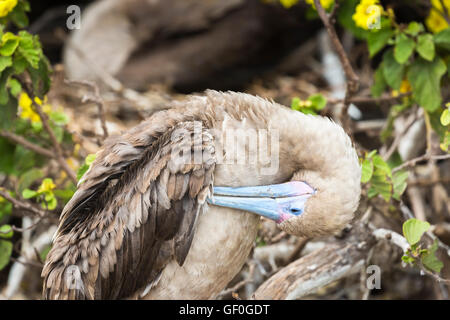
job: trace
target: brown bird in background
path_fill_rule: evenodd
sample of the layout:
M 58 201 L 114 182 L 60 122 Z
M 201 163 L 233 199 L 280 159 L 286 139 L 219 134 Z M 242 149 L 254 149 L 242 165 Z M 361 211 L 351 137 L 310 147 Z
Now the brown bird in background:
M 160 299 L 214 299 L 242 268 L 254 243 L 261 215 L 275 221 L 281 229 L 292 235 L 311 237 L 336 233 L 351 221 L 359 201 L 361 172 L 357 156 L 349 138 L 340 126 L 326 118 L 304 114 L 258 97 L 242 93 L 207 91 L 205 96 L 192 96 L 181 102 L 174 102 L 171 109 L 157 113 L 123 135 L 109 138 L 79 185 L 76 193 L 63 210 L 59 227 L 42 273 L 44 280 L 43 296 L 47 299 L 114 299 L 129 298 Z

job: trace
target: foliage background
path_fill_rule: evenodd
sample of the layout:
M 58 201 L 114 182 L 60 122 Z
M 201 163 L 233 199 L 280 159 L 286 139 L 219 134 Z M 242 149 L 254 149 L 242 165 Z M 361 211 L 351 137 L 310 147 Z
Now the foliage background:
M 313 0 L 273 0 L 259 2 L 276 10 L 288 10 L 298 19 L 310 21 L 309 30 L 294 30 L 309 39 L 290 45 L 280 58 L 266 62 L 265 70 L 244 81 L 238 89 L 273 99 L 300 112 L 329 116 L 341 123 L 354 140 L 361 160 L 363 192 L 357 219 L 363 216 L 378 228 L 385 228 L 404 235 L 410 246 L 405 253 L 382 240 L 374 248 L 369 261 L 383 267 L 382 289 L 367 291 L 361 288 L 362 279 L 357 275 L 338 280 L 316 292 L 309 298 L 411 298 L 448 299 L 449 288 L 444 279 L 450 279 L 449 247 L 450 243 L 449 161 L 450 129 L 449 79 L 450 71 L 450 1 L 393 1 L 355 0 L 339 1 L 337 7 L 332 0 L 321 1 L 331 23 L 336 28 L 338 41 L 348 43 L 342 51 L 350 63 L 350 71 L 342 59 L 336 59 L 339 71 L 347 76 L 345 95 L 337 94 L 321 66 L 320 32 L 323 27 Z M 76 184 L 88 168 L 105 137 L 134 125 L 171 99 L 183 99 L 184 95 L 169 85 L 153 83 L 133 96 L 146 99 L 139 106 L 122 92 L 106 89 L 101 82 L 66 82 L 61 54 L 69 33 L 65 25 L 65 5 L 36 4 L 21 0 L 0 0 L 0 111 L 0 289 L 6 298 L 39 299 L 41 284 L 39 274 L 61 211 L 76 189 Z M 270 223 L 264 222 L 255 243 L 255 250 L 247 265 L 231 284 L 230 289 L 250 275 L 255 283 L 260 283 L 289 262 L 307 255 L 314 245 L 332 242 L 333 238 L 312 240 L 307 244 L 279 232 Z M 297 68 L 286 71 L 278 66 L 291 59 L 295 49 L 307 51 L 309 64 L 296 59 Z M 225 292 L 222 297 L 229 298 L 235 293 L 247 299 L 254 287 L 243 285 Z M 402 158 L 402 147 L 409 144 L 418 149 L 407 159 Z M 281 245 L 291 249 L 287 258 L 277 251 Z M 47 12 L 56 12 L 52 19 L 41 20 Z M 202 89 L 215 88 L 212 78 Z M 259 274 L 250 267 L 255 261 L 260 268 Z M 259 255 L 264 249 L 271 253 L 265 259 Z M 43 20 L 46 28 L 35 28 Z M 350 86 L 354 79 L 357 87 Z M 352 80 L 351 72 L 358 76 Z

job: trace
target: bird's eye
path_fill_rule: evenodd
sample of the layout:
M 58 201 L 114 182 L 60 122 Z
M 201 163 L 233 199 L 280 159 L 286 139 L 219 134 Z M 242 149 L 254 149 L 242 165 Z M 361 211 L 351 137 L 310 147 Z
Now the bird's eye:
M 301 209 L 295 208 L 291 208 L 290 211 L 292 214 L 297 215 L 301 213 L 302 211 Z

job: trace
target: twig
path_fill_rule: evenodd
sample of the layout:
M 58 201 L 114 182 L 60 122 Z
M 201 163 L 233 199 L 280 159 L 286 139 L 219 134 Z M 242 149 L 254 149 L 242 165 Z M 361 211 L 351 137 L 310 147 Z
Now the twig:
M 402 236 L 394 231 L 382 228 L 378 228 L 380 229 L 375 229 L 372 233 L 372 234 L 376 239 L 381 240 L 386 240 L 402 249 L 403 253 L 407 252 L 407 251 L 410 247 L 410 246 L 406 239 Z
M 31 266 L 39 268 L 42 268 L 43 266 L 43 264 L 37 262 L 29 261 L 23 261 L 16 258 L 10 257 L 11 261 L 19 263 L 25 266 Z
M 247 279 L 245 279 L 239 282 L 231 288 L 224 290 L 219 294 L 217 298 L 223 297 L 229 294 L 233 294 L 235 293 L 244 286 L 249 283 L 250 283 L 254 282 L 253 277 L 255 270 L 256 265 L 254 262 L 250 262 L 249 265 L 249 271 Z
M 80 59 L 84 61 L 92 70 L 99 79 L 111 90 L 119 94 L 125 98 L 137 104 L 140 108 L 144 108 L 148 108 L 151 104 L 147 98 L 143 95 L 136 91 L 125 87 L 119 80 L 112 75 L 90 58 L 84 51 L 79 48 L 79 46 L 70 39 L 63 39 L 66 45 L 73 49 Z M 139 108 L 138 112 L 143 112 Z M 145 115 L 140 115 L 144 118 L 145 118 Z
M 415 166 L 418 162 L 428 160 L 441 160 L 450 159 L 450 154 L 442 155 L 436 155 L 424 154 L 424 155 L 417 157 L 406 162 L 399 166 L 395 167 L 392 171 L 392 173 L 394 173 L 405 168 L 411 167 Z
M 91 102 L 96 104 L 98 108 L 98 112 L 103 132 L 103 140 L 107 138 L 109 134 L 108 135 L 108 130 L 106 124 L 106 119 L 104 101 L 100 93 L 99 87 L 97 86 L 95 82 L 87 80 L 71 80 L 65 79 L 64 82 L 68 84 L 73 84 L 85 86 L 91 88 L 95 94 L 92 96 L 84 96 L 82 100 L 83 103 L 87 102 Z
M 1 196 L 13 204 L 13 206 L 17 208 L 26 210 L 35 214 L 42 218 L 46 216 L 46 211 L 41 210 L 37 208 L 26 202 L 21 201 L 16 199 L 12 197 L 6 192 L 0 189 L 0 196 Z
M 432 185 L 441 183 L 445 184 L 450 183 L 450 179 L 449 177 L 445 178 L 446 177 L 439 177 L 441 178 L 426 180 L 428 179 L 419 179 L 413 180 L 408 182 L 408 186 L 417 186 L 424 187 Z
M 29 141 L 22 137 L 10 132 L 3 130 L 1 131 L 0 132 L 0 136 L 1 136 L 17 144 L 19 144 L 28 149 L 34 152 L 47 157 L 50 158 L 54 158 L 54 153 L 35 144 Z
M 376 229 L 371 233 L 378 239 L 382 239 L 387 240 L 391 243 L 401 248 L 405 254 L 410 247 L 410 246 L 406 239 L 402 236 L 394 231 L 385 229 Z M 431 272 L 424 266 L 420 259 L 415 259 L 418 263 L 420 270 L 424 272 L 439 282 L 450 283 L 450 280 L 442 278 L 438 275 Z
M 433 278 L 438 282 L 447 283 L 445 284 L 450 284 L 450 279 L 445 279 L 434 273 L 428 270 L 423 264 L 420 259 L 417 259 L 418 264 L 421 270 Z
M 38 226 L 41 222 L 47 218 L 48 218 L 48 216 L 44 216 L 42 217 L 41 217 L 34 223 L 29 226 L 28 226 L 24 228 L 19 228 L 13 225 L 11 225 L 11 227 L 13 231 L 22 233 L 26 231 L 31 230 Z
M 359 96 L 350 98 L 348 101 L 351 103 L 358 104 L 377 104 L 385 102 L 388 103 L 395 102 L 403 98 L 407 97 L 411 95 L 411 93 L 404 93 L 395 97 L 391 96 L 386 96 L 374 98 L 374 97 Z M 328 102 L 334 104 L 339 103 L 343 103 L 345 99 L 336 99 L 330 98 L 329 97 Z
M 397 148 L 401 141 L 401 139 L 404 135 L 411 127 L 415 122 L 417 118 L 417 117 L 416 113 L 414 113 L 406 124 L 402 131 L 398 134 L 396 136 L 393 142 L 388 150 L 383 157 L 386 161 L 390 158 Z
M 330 17 L 322 6 L 319 0 L 314 0 L 314 3 L 319 16 L 324 24 L 341 62 L 345 72 L 347 80 L 346 94 L 344 100 L 344 106 L 341 115 L 343 125 L 346 130 L 349 131 L 349 125 L 348 109 L 350 105 L 350 100 L 355 93 L 359 90 L 359 78 L 354 71 L 342 45 L 339 39 L 335 29 L 333 25 L 330 21 Z M 335 6 L 339 4 L 337 0 L 335 2 Z

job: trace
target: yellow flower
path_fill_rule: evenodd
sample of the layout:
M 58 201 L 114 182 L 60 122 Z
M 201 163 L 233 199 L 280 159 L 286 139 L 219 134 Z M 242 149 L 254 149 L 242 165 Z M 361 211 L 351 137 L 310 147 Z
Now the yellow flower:
M 324 9 L 327 9 L 331 7 L 331 6 L 334 2 L 334 0 L 320 0 L 320 3 Z M 311 5 L 315 10 L 315 7 L 314 0 L 305 0 L 307 4 Z
M 19 0 L 0 0 L 0 18 L 7 16 L 14 8 L 17 5 L 18 1 Z
M 280 0 L 280 4 L 281 3 L 283 7 L 288 8 L 289 8 L 293 6 L 298 3 L 299 0 Z
M 43 180 L 38 190 L 36 191 L 39 193 L 47 193 L 52 191 L 56 186 L 53 182 L 51 178 L 47 178 Z
M 378 21 L 381 15 L 384 11 L 382 6 L 378 4 L 380 0 L 361 0 L 361 2 L 357 5 L 356 10 L 352 17 L 352 18 L 357 26 L 363 29 L 368 30 Z
M 411 92 L 412 90 L 412 88 L 410 82 L 406 79 L 404 79 L 401 84 L 399 92 L 403 94 L 406 93 Z
M 402 80 L 399 90 L 392 90 L 392 96 L 395 97 L 399 96 L 399 94 L 404 94 L 412 91 L 412 88 L 410 83 L 407 79 L 403 79 L 405 80 Z
M 19 102 L 19 116 L 23 119 L 28 119 L 33 123 L 37 123 L 41 121 L 39 115 L 33 110 L 32 105 L 32 101 L 30 97 L 25 93 L 24 92 L 20 95 Z M 51 111 L 51 106 L 47 104 L 46 105 L 47 99 L 48 98 L 44 98 L 44 101 L 43 101 L 37 97 L 35 99 L 35 103 L 43 107 L 42 108 L 43 112 L 48 113 Z
M 432 8 L 429 15 L 426 19 L 425 22 L 429 30 L 433 32 L 433 33 L 437 33 L 445 29 L 449 26 L 447 22 L 443 16 L 444 12 L 441 4 L 441 0 L 431 0 Z M 444 0 L 443 2 L 447 12 L 450 16 L 450 0 Z

